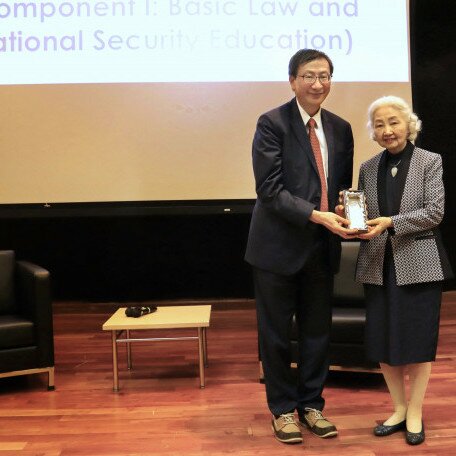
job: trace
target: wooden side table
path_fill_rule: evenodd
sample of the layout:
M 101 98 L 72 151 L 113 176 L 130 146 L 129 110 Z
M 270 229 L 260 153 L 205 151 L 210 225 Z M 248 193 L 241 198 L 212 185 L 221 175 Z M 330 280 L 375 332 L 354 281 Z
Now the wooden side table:
M 195 306 L 166 306 L 158 307 L 156 312 L 142 316 L 138 318 L 128 317 L 125 314 L 125 307 L 120 308 L 103 324 L 102 329 L 106 331 L 111 331 L 113 360 L 113 391 L 119 392 L 117 349 L 117 344 L 127 343 L 127 365 L 130 370 L 132 366 L 131 357 L 131 342 L 155 341 L 178 340 L 198 340 L 199 360 L 199 367 L 200 387 L 205 388 L 205 375 L 204 368 L 207 363 L 207 347 L 206 328 L 208 328 L 210 323 L 211 305 L 197 305 Z M 182 329 L 185 328 L 197 328 L 197 336 L 181 337 L 162 337 L 130 338 L 130 331 L 164 329 Z

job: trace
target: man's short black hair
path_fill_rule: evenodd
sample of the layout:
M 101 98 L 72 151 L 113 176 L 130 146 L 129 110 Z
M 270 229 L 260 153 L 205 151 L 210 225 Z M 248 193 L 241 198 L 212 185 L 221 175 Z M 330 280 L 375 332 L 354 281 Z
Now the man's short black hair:
M 328 62 L 330 69 L 330 74 L 332 77 L 334 68 L 331 59 L 323 52 L 313 49 L 301 49 L 292 56 L 290 60 L 289 65 L 288 72 L 290 76 L 296 77 L 299 67 L 303 64 L 319 59 L 323 58 Z

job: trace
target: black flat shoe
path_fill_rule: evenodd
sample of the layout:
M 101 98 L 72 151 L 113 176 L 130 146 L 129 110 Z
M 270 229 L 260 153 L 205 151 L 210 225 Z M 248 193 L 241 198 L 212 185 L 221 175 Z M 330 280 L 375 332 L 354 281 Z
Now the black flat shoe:
M 406 430 L 406 442 L 411 445 L 418 445 L 424 442 L 425 438 L 424 424 L 422 421 L 422 430 L 418 433 L 413 433 Z
M 399 431 L 406 429 L 406 420 L 403 420 L 403 421 L 394 425 L 384 425 L 384 424 L 376 426 L 373 430 L 374 435 L 381 437 L 390 435 Z

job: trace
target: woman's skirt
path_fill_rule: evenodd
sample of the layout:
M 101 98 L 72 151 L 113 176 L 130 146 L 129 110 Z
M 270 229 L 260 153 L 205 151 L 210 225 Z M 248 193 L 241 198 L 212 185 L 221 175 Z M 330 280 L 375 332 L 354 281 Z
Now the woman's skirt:
M 393 366 L 434 361 L 436 354 L 439 329 L 442 283 L 438 282 L 431 282 L 408 285 L 397 286 L 392 252 L 389 242 L 385 253 L 384 274 L 384 282 L 382 286 L 364 284 L 366 303 L 366 335 L 365 342 L 368 358 L 374 361 L 388 364 Z

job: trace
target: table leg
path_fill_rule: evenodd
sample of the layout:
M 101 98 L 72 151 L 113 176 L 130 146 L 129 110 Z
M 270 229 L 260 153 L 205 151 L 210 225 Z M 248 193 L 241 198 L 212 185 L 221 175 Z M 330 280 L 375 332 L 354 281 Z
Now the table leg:
M 130 342 L 128 342 L 126 343 L 127 347 L 127 364 L 128 370 L 131 370 L 132 368 L 132 361 L 131 350 L 131 346 Z M 127 339 L 130 339 L 130 330 L 126 330 L 126 335 Z
M 53 390 L 55 389 L 54 382 L 54 367 L 50 367 L 48 371 L 48 390 Z
M 113 389 L 114 393 L 119 391 L 118 382 L 118 372 L 117 353 L 116 332 L 114 329 L 112 332 L 111 330 L 112 340 L 112 344 L 113 366 Z
M 203 341 L 204 359 L 204 364 L 206 368 L 208 365 L 208 361 L 207 342 L 207 332 L 205 327 L 202 328 Z
M 199 364 L 200 384 L 200 388 L 204 388 L 205 387 L 205 383 L 204 362 L 204 352 L 203 333 L 202 328 L 198 327 L 198 337 L 199 359 Z

